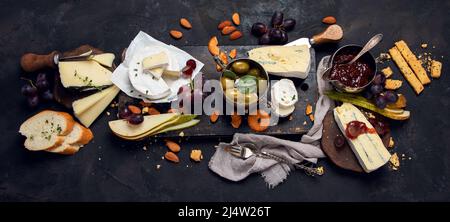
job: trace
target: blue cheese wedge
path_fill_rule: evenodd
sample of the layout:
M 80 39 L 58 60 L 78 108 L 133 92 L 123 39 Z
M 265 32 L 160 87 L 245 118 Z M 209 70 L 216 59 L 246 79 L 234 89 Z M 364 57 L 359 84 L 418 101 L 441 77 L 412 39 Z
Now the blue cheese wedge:
M 311 59 L 309 47 L 306 45 L 301 45 L 297 46 L 273 46 L 257 48 L 249 51 L 249 58 L 256 61 L 262 65 L 268 73 L 275 75 L 287 77 L 292 77 L 304 79 L 307 78 L 310 67 L 310 63 Z
M 373 127 L 360 110 L 353 105 L 349 103 L 345 103 L 340 106 L 334 109 L 334 117 L 336 122 L 340 129 L 343 133 L 364 171 L 368 173 L 373 171 L 377 169 L 386 164 L 389 160 L 391 156 L 385 147 L 380 137 L 375 133 L 364 133 L 358 136 L 354 139 L 348 138 L 345 132 L 348 124 L 352 121 L 359 121 L 364 123 L 368 129 L 372 129 Z

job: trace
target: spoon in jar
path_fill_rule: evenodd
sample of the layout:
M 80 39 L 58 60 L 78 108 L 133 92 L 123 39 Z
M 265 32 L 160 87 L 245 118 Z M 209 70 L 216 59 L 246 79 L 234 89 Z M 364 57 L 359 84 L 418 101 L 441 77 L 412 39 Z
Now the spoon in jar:
M 374 36 L 373 36 L 364 46 L 358 54 L 349 62 L 345 64 L 340 64 L 343 65 L 349 65 L 355 62 L 356 61 L 363 55 L 367 52 L 371 50 L 374 47 L 382 40 L 383 36 L 382 34 L 378 34 Z

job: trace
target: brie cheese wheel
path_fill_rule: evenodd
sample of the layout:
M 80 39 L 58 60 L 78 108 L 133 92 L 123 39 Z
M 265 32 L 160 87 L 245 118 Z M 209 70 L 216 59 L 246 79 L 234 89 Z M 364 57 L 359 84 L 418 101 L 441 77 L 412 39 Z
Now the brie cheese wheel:
M 61 82 L 65 88 L 72 87 L 93 87 L 93 88 L 112 85 L 111 76 L 112 72 L 94 61 L 90 60 L 88 61 L 60 61 L 58 64 Z
M 334 108 L 334 117 L 336 122 L 340 129 L 343 133 L 364 171 L 368 173 L 374 171 L 388 162 L 390 158 L 390 154 L 385 147 L 379 135 L 375 133 L 364 133 L 359 135 L 353 139 L 347 137 L 346 132 L 347 126 L 351 121 L 355 121 L 363 122 L 368 129 L 373 129 L 373 127 L 360 110 L 353 105 L 349 103 L 343 103 L 341 106 Z
M 143 59 L 142 64 L 144 70 L 149 70 L 155 68 L 164 67 L 169 65 L 169 59 L 167 54 L 163 51 L 158 53 L 147 57 Z
M 115 55 L 112 53 L 104 53 L 100 54 L 97 54 L 92 56 L 90 59 L 95 61 L 104 66 L 108 67 L 112 67 L 113 62 L 115 58 Z
M 288 108 L 294 105 L 298 100 L 298 94 L 295 86 L 292 80 L 286 79 L 282 79 L 272 85 L 273 98 L 275 103 L 279 104 L 280 107 L 284 108 Z
M 150 74 L 143 72 L 141 61 L 142 61 L 142 55 L 137 55 L 131 60 L 129 70 L 129 78 L 132 85 L 135 89 L 141 93 L 147 98 L 151 100 L 161 99 L 171 94 L 171 90 L 163 78 L 157 78 Z
M 157 67 L 159 68 L 154 68 L 147 71 L 147 72 L 151 73 L 154 77 L 159 78 L 157 79 L 161 78 L 162 75 L 164 71 L 164 67 Z
M 271 74 L 276 75 L 287 77 L 294 77 L 303 79 L 307 78 L 310 67 L 311 57 L 308 45 L 300 45 L 298 46 L 272 46 L 264 47 L 253 49 L 248 52 L 249 58 L 256 61 L 262 65 L 267 72 Z

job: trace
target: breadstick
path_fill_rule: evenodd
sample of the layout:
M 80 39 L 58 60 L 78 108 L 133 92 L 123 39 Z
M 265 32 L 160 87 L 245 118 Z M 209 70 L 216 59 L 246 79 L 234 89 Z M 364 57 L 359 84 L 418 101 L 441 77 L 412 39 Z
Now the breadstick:
M 412 69 L 417 77 L 423 85 L 429 84 L 431 81 L 421 63 L 413 53 L 408 46 L 405 41 L 401 40 L 395 43 L 395 45 L 403 56 L 406 61 Z
M 408 65 L 407 63 L 398 50 L 395 46 L 389 50 L 389 52 L 392 58 L 399 68 L 405 78 L 412 87 L 416 93 L 416 94 L 420 94 L 423 90 L 424 88 L 420 81 L 417 78 L 414 73 Z

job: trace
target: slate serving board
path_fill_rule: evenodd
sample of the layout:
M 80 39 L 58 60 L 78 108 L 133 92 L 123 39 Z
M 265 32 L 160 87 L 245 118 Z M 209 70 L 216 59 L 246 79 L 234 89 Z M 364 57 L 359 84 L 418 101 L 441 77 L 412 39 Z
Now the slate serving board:
M 308 77 L 304 80 L 301 79 L 289 78 L 293 80 L 298 92 L 298 100 L 295 111 L 291 116 L 280 119 L 277 125 L 269 127 L 266 131 L 259 133 L 267 135 L 298 135 L 306 133 L 312 126 L 312 121 L 305 114 L 305 108 L 308 103 L 314 106 L 315 102 L 317 101 L 318 95 L 316 80 L 316 71 L 315 52 L 311 48 L 311 66 Z M 231 136 L 235 133 L 248 133 L 253 132 L 248 126 L 246 117 L 243 117 L 241 126 L 237 129 L 231 127 L 231 120 L 230 116 L 223 115 L 218 118 L 217 122 L 211 123 L 208 115 L 198 115 L 197 119 L 200 119 L 200 123 L 193 127 L 181 130 L 169 132 L 157 135 L 155 137 L 178 137 L 181 131 L 184 133 L 184 136 L 197 137 L 214 137 Z M 220 79 L 220 73 L 216 71 L 216 66 L 213 58 L 209 52 L 206 46 L 187 46 L 181 48 L 205 64 L 202 70 L 204 77 L 204 81 L 211 79 Z M 221 50 L 228 52 L 233 49 L 237 49 L 237 58 L 243 58 L 247 57 L 246 52 L 252 49 L 261 46 L 221 46 Z M 166 111 L 170 108 L 170 104 L 157 104 L 156 106 L 162 113 Z M 119 104 L 127 99 L 123 94 L 119 98 Z M 280 77 L 269 75 L 270 80 L 279 80 Z

